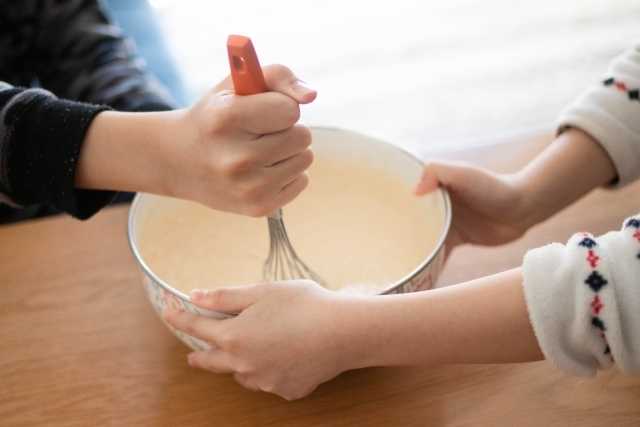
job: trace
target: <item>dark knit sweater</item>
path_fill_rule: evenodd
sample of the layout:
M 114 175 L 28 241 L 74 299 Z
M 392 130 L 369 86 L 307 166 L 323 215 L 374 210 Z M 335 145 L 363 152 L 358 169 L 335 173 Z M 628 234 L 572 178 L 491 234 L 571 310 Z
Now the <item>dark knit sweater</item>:
M 115 197 L 113 192 L 74 189 L 74 176 L 81 144 L 92 119 L 101 111 L 112 108 L 123 111 L 155 111 L 172 109 L 176 103 L 158 81 L 144 70 L 144 62 L 135 55 L 133 44 L 118 27 L 110 23 L 97 0 L 0 0 L 0 81 L 0 136 L 0 203 L 18 206 L 46 204 L 81 219 L 86 219 Z

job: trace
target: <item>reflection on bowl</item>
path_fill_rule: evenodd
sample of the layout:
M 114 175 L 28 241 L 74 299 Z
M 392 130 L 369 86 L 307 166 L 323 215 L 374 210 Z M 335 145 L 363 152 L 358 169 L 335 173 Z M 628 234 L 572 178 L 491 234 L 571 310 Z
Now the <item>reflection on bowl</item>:
M 444 262 L 444 242 L 451 220 L 451 208 L 448 196 L 442 188 L 423 198 L 411 197 L 411 189 L 420 180 L 423 163 L 412 155 L 393 145 L 368 136 L 337 129 L 312 128 L 315 161 L 309 171 L 311 184 L 295 201 L 285 207 L 284 218 L 296 252 L 324 278 L 334 290 L 380 294 L 396 294 L 432 289 Z M 128 225 L 129 243 L 143 271 L 145 288 L 153 306 L 160 317 L 170 307 L 179 307 L 186 311 L 222 318 L 231 315 L 198 309 L 190 303 L 188 293 L 194 287 L 204 288 L 260 282 L 261 267 L 268 250 L 268 235 L 266 221 L 213 211 L 195 203 L 147 194 L 138 194 L 131 208 Z M 208 344 L 177 331 L 172 331 L 192 349 L 207 349 Z M 232 271 L 234 276 L 224 275 L 225 271 Z

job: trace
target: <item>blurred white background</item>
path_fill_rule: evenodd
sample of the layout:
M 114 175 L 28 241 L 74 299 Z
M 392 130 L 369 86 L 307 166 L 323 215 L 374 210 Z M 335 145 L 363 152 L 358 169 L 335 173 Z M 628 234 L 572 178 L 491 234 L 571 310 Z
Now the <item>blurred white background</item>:
M 632 0 L 422 0 L 333 0 L 313 1 L 291 0 L 249 0 L 224 2 L 208 0 L 150 0 L 158 14 L 169 45 L 191 94 L 195 99 L 228 74 L 226 39 L 230 33 L 251 36 L 262 64 L 279 63 L 286 64 L 320 93 L 314 104 L 303 107 L 302 119 L 306 124 L 340 127 L 375 135 L 403 146 L 423 156 L 443 150 L 498 141 L 534 132 L 551 131 L 558 112 L 585 87 L 604 77 L 608 61 L 626 49 L 634 39 L 640 38 L 640 2 Z

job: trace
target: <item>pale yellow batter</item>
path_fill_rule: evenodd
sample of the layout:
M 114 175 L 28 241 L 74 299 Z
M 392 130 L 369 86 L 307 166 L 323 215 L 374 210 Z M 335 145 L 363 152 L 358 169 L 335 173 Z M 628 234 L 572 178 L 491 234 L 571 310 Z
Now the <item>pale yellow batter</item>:
M 376 292 L 404 277 L 417 267 L 433 250 L 440 236 L 443 224 L 439 214 L 435 214 L 435 196 L 417 199 L 399 179 L 384 171 L 370 166 L 317 155 L 309 171 L 310 185 L 298 198 L 283 209 L 285 224 L 292 244 L 300 258 L 319 274 L 331 289 L 357 289 L 369 293 Z M 163 198 L 161 208 L 154 211 L 138 231 L 137 240 L 141 257 L 154 273 L 172 287 L 188 294 L 191 289 L 255 283 L 262 281 L 262 266 L 268 254 L 268 228 L 266 220 L 215 211 L 193 202 Z

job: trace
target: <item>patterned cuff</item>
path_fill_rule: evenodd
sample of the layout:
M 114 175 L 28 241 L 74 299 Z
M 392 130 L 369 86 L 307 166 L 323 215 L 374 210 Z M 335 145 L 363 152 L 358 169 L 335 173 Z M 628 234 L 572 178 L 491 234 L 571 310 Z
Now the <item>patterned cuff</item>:
M 548 361 L 562 371 L 593 377 L 598 369 L 606 369 L 612 366 L 613 362 L 605 333 L 608 327 L 605 315 L 606 311 L 614 311 L 615 307 L 610 307 L 610 286 L 603 256 L 600 252 L 596 240 L 585 232 L 572 236 L 566 246 L 557 243 L 529 251 L 525 257 L 523 265 L 523 283 L 527 307 L 532 325 L 542 351 Z
M 523 283 L 526 302 L 533 328 L 544 355 L 551 363 L 563 371 L 591 376 L 595 375 L 597 369 L 607 369 L 616 363 L 622 372 L 640 372 L 640 289 L 638 279 L 640 275 L 640 215 L 625 220 L 621 231 L 608 233 L 597 238 L 587 233 L 579 233 L 572 236 L 566 246 L 557 243 L 529 251 L 526 255 L 523 266 Z

